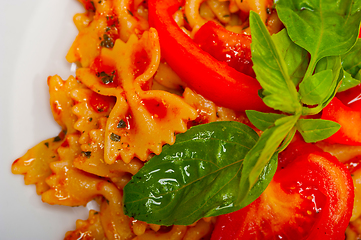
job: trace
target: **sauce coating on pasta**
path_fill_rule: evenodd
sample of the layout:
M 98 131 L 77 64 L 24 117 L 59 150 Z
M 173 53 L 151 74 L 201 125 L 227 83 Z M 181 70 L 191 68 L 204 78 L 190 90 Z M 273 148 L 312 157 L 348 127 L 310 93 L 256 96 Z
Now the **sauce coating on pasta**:
M 50 105 L 55 121 L 61 126 L 61 132 L 35 146 L 12 164 L 12 173 L 24 175 L 25 184 L 35 184 L 37 192 L 45 203 L 75 207 L 95 200 L 100 210 L 90 210 L 88 220 L 77 220 L 75 229 L 66 233 L 64 239 L 122 239 L 126 240 L 155 239 L 179 240 L 224 239 L 216 236 L 219 217 L 215 214 L 202 216 L 191 224 L 166 224 L 150 223 L 129 215 L 124 202 L 125 186 L 156 156 L 162 156 L 163 150 L 175 145 L 179 134 L 187 133 L 192 127 L 216 122 L 236 122 L 244 125 L 257 136 L 267 132 L 249 119 L 243 108 L 233 108 L 233 96 L 244 98 L 251 103 L 251 110 L 267 110 L 267 116 L 281 112 L 270 108 L 259 98 L 264 98 L 261 86 L 257 83 L 252 56 L 252 39 L 250 25 L 250 12 L 256 12 L 272 38 L 285 28 L 276 11 L 275 3 L 271 0 L 146 0 L 94 1 L 80 0 L 86 12 L 74 15 L 74 22 L 79 32 L 65 58 L 78 66 L 76 74 L 65 80 L 56 75 L 48 78 Z M 312 229 L 323 207 L 329 203 L 327 197 L 311 179 L 302 182 L 294 180 L 277 184 L 272 181 L 268 188 L 261 183 L 254 188 L 264 188 L 261 196 L 240 210 L 244 225 L 239 227 L 257 228 L 250 216 L 258 216 L 270 209 L 281 209 L 282 214 L 275 216 L 271 213 L 263 218 L 262 239 L 281 238 L 295 235 L 293 226 L 280 226 L 277 222 L 287 222 L 287 217 L 293 216 L 300 229 Z M 351 171 L 355 197 L 352 217 L 346 232 L 348 240 L 361 238 L 360 222 L 361 218 L 361 146 L 351 146 L 318 140 L 314 145 L 336 157 L 343 165 L 342 172 Z M 203 180 L 202 171 L 210 160 L 199 157 L 199 168 L 194 170 L 187 167 L 181 168 L 183 180 L 193 174 L 201 177 L 184 186 Z M 358 106 L 360 85 L 338 95 L 344 102 L 351 99 L 353 106 Z M 192 56 L 184 59 L 179 55 L 169 53 L 170 46 L 179 46 L 178 37 L 186 38 L 187 48 L 183 53 Z M 278 171 L 287 167 L 285 162 L 303 154 L 297 148 L 280 157 Z M 192 139 L 181 137 L 181 141 L 209 141 L 202 138 L 215 132 L 201 132 Z M 222 154 L 231 151 L 225 147 L 234 137 L 230 137 L 220 145 L 217 159 L 222 160 Z M 163 159 L 178 161 L 191 161 L 178 156 L 187 154 L 177 152 Z M 291 201 L 296 208 L 286 207 L 280 202 L 275 193 Z M 166 190 L 174 179 L 165 177 L 158 181 Z M 297 141 L 299 136 L 294 134 L 279 145 L 281 150 L 284 144 Z M 199 82 L 189 82 L 184 76 L 199 75 Z M 309 62 L 308 53 L 290 59 L 295 62 L 302 58 Z M 157 204 L 152 193 L 149 197 L 148 205 Z M 267 235 L 275 229 L 284 233 L 273 236 Z M 286 56 L 290 48 L 276 50 Z M 174 62 L 180 66 L 198 64 L 185 68 L 174 68 Z M 161 42 L 165 32 L 169 34 L 167 42 Z M 157 18 L 164 26 L 160 28 L 155 27 Z M 153 174 L 148 173 L 146 181 L 152 181 Z M 308 237 L 309 232 L 303 230 L 302 237 Z M 170 167 L 164 173 L 170 173 L 175 171 Z M 271 125 L 280 124 L 274 118 Z M 261 119 L 262 125 L 271 122 Z M 177 206 L 186 207 L 180 200 Z M 253 234 L 246 231 L 241 237 Z M 192 152 L 190 156 L 198 156 L 198 152 Z M 236 91 L 227 95 L 227 89 Z M 165 193 L 155 197 L 166 198 Z M 206 70 L 199 73 L 199 66 Z M 151 7 L 158 7 L 156 11 L 151 11 Z M 235 80 L 234 76 L 245 76 Z M 151 211 L 143 215 L 156 214 Z M 244 95 L 238 93 L 238 86 Z M 196 61 L 190 53 L 195 53 Z M 244 159 L 234 159 L 235 163 Z M 152 172 L 161 171 L 160 167 Z M 211 94 L 203 96 L 209 90 Z M 196 91 L 194 85 L 200 86 Z M 205 186 L 203 192 L 209 191 Z M 238 134 L 244 130 L 240 128 Z M 220 74 L 213 78 L 221 70 Z

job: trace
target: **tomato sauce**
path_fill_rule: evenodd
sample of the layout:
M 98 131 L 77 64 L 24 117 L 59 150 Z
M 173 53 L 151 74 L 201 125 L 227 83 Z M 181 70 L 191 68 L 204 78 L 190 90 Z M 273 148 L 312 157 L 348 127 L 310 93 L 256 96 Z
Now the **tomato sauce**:
M 117 87 L 119 82 L 118 79 L 118 72 L 116 68 L 116 64 L 114 60 L 107 57 L 102 56 L 98 56 L 94 61 L 90 68 L 93 73 L 98 77 L 101 83 L 109 87 L 113 87 L 115 88 Z
M 136 52 L 133 57 L 134 57 L 133 62 L 134 60 L 133 69 L 133 74 L 135 78 L 136 78 L 144 73 L 148 67 L 151 60 L 148 54 L 145 49 L 141 49 L 141 50 Z
M 89 11 L 93 11 L 97 10 L 95 8 L 94 1 L 86 0 L 81 0 L 81 1 L 84 5 L 85 9 Z
M 111 105 L 114 104 L 115 100 L 114 97 L 106 96 L 101 95 L 94 92 L 93 92 L 90 98 L 89 103 L 93 110 L 98 113 L 104 112 L 108 112 L 110 108 Z
M 69 147 L 69 143 L 67 139 L 65 139 L 65 140 L 61 145 L 61 147 Z
M 161 101 L 154 99 L 143 99 L 142 102 L 150 114 L 157 118 L 162 118 L 166 117 L 167 113 L 167 106 Z
M 52 109 L 54 113 L 55 114 L 59 116 L 60 116 L 63 110 L 61 104 L 60 105 L 59 100 L 58 102 L 57 100 L 53 102 L 52 105 Z
M 110 14 L 111 15 L 106 16 L 107 24 L 108 27 L 106 29 L 106 35 L 110 38 L 113 43 L 114 46 L 115 40 L 120 38 L 119 27 L 119 19 L 117 15 L 113 10 Z

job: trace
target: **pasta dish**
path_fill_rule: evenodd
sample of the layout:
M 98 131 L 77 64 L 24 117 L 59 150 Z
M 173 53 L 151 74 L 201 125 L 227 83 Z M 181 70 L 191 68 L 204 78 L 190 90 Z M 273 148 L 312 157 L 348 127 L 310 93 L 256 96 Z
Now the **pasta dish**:
M 99 205 L 99 210 L 90 210 L 88 219 L 78 219 L 74 227 L 65 233 L 64 239 L 118 239 L 127 240 L 168 239 L 172 240 L 223 239 L 361 239 L 361 100 L 361 63 L 361 43 L 358 39 L 361 19 L 361 4 L 357 1 L 251 0 L 80 0 L 85 12 L 76 14 L 73 19 L 78 33 L 66 56 L 66 61 L 77 65 L 76 74 L 65 79 L 57 75 L 49 76 L 47 80 L 53 117 L 62 129 L 55 137 L 42 141 L 12 163 L 12 173 L 24 175 L 25 185 L 35 184 L 37 193 L 45 204 L 74 207 L 87 205 L 92 200 Z

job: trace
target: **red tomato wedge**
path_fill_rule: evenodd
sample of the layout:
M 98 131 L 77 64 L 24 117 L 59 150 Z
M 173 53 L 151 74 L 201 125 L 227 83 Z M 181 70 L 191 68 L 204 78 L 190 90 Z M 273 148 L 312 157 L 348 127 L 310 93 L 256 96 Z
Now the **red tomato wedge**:
M 360 84 L 356 86 L 345 91 L 344 91 L 337 93 L 336 97 L 345 105 L 353 109 L 354 110 L 361 111 L 361 86 Z
M 328 240 L 337 240 L 346 238 L 344 234 L 352 214 L 354 195 L 352 178 L 346 168 L 335 157 L 316 148 L 309 143 L 297 148 L 297 152 L 305 152 L 295 159 L 291 159 L 293 153 L 287 154 L 289 159 L 283 162 L 283 167 L 279 168 L 270 184 L 258 199 L 243 209 L 226 215 L 219 216 L 211 240 L 218 240 L 253 240 L 257 239 Z
M 324 140 L 331 143 L 338 143 L 350 145 L 361 145 L 361 111 L 357 110 L 343 104 L 338 98 L 334 97 L 330 103 L 323 109 L 322 115 L 322 119 L 334 121 L 340 124 L 341 128 L 334 134 L 330 137 Z
M 158 32 L 162 54 L 164 58 L 171 67 L 182 79 L 191 88 L 208 99 L 214 102 L 218 105 L 236 110 L 245 110 L 250 109 L 262 111 L 266 111 L 270 109 L 263 103 L 257 92 L 262 88 L 256 79 L 238 71 L 227 65 L 227 63 L 219 61 L 203 50 L 188 36 L 179 28 L 172 16 L 185 1 L 180 0 L 148 0 L 149 12 L 149 21 L 151 26 L 155 28 Z
M 253 64 L 251 57 L 251 36 L 246 34 L 240 34 L 229 31 L 220 25 L 212 21 L 208 21 L 198 30 L 193 39 L 195 43 L 199 44 L 200 48 L 208 53 L 219 61 L 224 62 L 229 66 L 240 72 L 250 76 L 255 77 L 255 74 L 252 68 Z

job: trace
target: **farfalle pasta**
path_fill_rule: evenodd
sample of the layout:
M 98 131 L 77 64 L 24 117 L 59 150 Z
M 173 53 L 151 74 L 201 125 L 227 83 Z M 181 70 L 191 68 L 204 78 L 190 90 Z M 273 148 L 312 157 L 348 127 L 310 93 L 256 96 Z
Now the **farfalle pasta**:
M 216 98 L 208 99 L 190 83 L 184 80 L 183 70 L 189 74 L 190 70 L 173 68 L 175 60 L 169 64 L 163 50 L 160 30 L 149 16 L 151 1 L 135 0 L 79 0 L 86 12 L 77 14 L 72 18 L 79 32 L 66 56 L 67 61 L 77 66 L 76 74 L 63 81 L 58 75 L 50 76 L 47 80 L 50 96 L 50 106 L 54 119 L 62 129 L 55 137 L 43 141 L 31 148 L 25 155 L 14 161 L 12 168 L 13 174 L 23 174 L 25 185 L 34 184 L 42 202 L 73 207 L 86 205 L 91 201 L 98 203 L 99 209 L 90 210 L 88 219 L 79 219 L 65 235 L 64 239 L 123 239 L 144 240 L 155 239 L 182 240 L 211 239 L 217 220 L 217 216 L 205 216 L 188 225 L 148 223 L 130 216 L 124 209 L 124 188 L 139 171 L 153 158 L 160 155 L 165 145 L 174 145 L 179 134 L 187 132 L 191 127 L 216 122 L 237 122 L 249 126 L 261 137 L 264 131 L 256 126 L 243 110 L 226 107 Z M 251 29 L 249 16 L 251 11 L 256 12 L 270 34 L 276 34 L 285 27 L 279 18 L 273 0 L 171 0 L 180 6 L 170 13 L 174 24 L 194 42 L 194 48 L 200 49 L 221 63 L 224 68 L 232 67 L 237 62 L 249 77 L 255 77 L 250 56 Z M 361 211 L 361 172 L 351 160 L 361 158 L 361 146 L 351 146 L 320 141 L 314 145 L 335 156 L 352 171 L 355 198 L 352 218 L 346 231 L 347 239 L 358 239 L 361 235 L 360 219 Z M 238 43 L 240 36 L 248 41 Z M 198 36 L 209 31 L 211 36 Z M 219 28 L 232 33 L 224 34 Z M 263 93 L 258 88 L 260 97 Z

